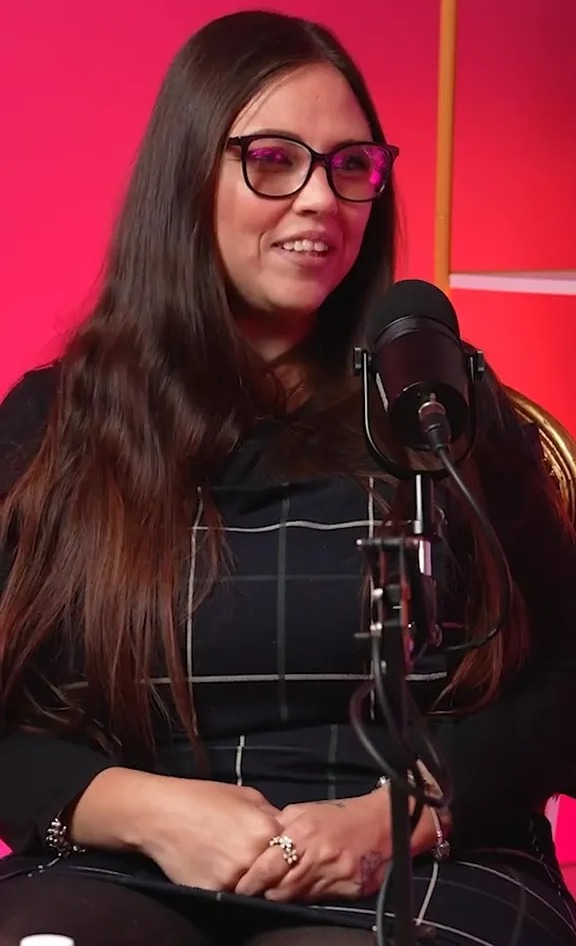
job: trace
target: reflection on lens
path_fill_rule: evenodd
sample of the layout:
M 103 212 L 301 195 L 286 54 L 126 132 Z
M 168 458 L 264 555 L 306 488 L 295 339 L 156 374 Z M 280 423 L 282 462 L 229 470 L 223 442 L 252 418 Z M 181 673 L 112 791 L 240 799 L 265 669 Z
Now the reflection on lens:
M 263 196 L 281 197 L 293 195 L 306 183 L 315 156 L 305 144 L 288 139 L 269 137 L 261 137 L 250 142 L 245 154 L 245 171 L 249 184 L 255 192 Z M 354 201 L 372 200 L 384 189 L 391 167 L 391 157 L 385 146 L 374 143 L 360 143 L 345 146 L 325 156 L 317 156 L 317 160 L 324 163 L 331 187 L 338 197 Z

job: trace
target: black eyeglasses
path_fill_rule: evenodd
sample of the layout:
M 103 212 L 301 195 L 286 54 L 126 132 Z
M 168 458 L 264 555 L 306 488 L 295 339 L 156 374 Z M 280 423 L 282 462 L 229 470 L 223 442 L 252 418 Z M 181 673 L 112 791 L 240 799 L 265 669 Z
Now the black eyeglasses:
M 373 201 L 382 194 L 389 179 L 394 161 L 399 153 L 399 149 L 392 145 L 360 141 L 344 145 L 324 154 L 315 151 L 306 144 L 287 136 L 246 135 L 228 138 L 228 147 L 240 149 L 244 180 L 248 187 L 259 196 L 276 199 L 294 196 L 306 186 L 316 166 L 321 164 L 325 168 L 329 185 L 336 196 L 346 201 L 359 202 Z

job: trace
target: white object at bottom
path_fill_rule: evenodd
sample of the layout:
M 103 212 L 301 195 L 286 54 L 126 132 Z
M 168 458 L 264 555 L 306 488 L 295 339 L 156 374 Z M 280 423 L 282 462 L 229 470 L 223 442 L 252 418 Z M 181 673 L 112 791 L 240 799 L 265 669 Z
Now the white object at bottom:
M 58 934 L 35 934 L 26 937 L 20 940 L 20 946 L 75 946 L 74 940 L 67 936 Z

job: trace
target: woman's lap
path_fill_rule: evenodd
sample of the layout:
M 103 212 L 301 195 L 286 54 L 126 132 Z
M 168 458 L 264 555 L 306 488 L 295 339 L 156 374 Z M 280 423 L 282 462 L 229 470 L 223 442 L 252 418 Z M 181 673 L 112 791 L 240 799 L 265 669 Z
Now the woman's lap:
M 57 933 L 71 937 L 77 946 L 143 946 L 211 946 L 198 931 L 196 936 L 190 923 L 182 916 L 145 895 L 116 884 L 94 879 L 46 872 L 30 876 L 23 876 L 0 883 L 0 946 L 18 946 L 22 937 L 36 933 Z
M 75 946 L 156 946 L 159 942 L 166 946 L 372 946 L 374 917 L 364 904 L 340 904 L 338 910 L 316 908 L 310 917 L 326 919 L 326 925 L 307 926 L 304 917 L 290 919 L 255 909 L 246 912 L 245 922 L 239 909 L 231 913 L 227 904 L 212 904 L 210 911 L 191 896 L 164 899 L 107 880 L 47 870 L 43 873 L 0 881 L 0 946 L 17 946 L 22 936 L 42 932 L 63 933 L 75 939 Z M 417 920 L 437 926 L 436 945 L 515 946 L 575 946 L 576 929 L 569 901 L 549 883 L 508 864 L 486 861 L 465 862 L 449 861 L 440 865 L 416 865 L 414 872 L 414 897 Z
M 151 896 L 114 882 L 71 874 L 47 872 L 0 882 L 0 946 L 18 946 L 22 937 L 37 933 L 57 933 L 72 938 L 76 946 L 197 946 L 327 946 L 372 946 L 373 936 L 367 930 L 333 927 L 327 937 L 327 926 L 255 930 L 254 922 L 239 925 L 223 918 L 222 923 L 215 924 L 204 914 L 197 923 Z
M 477 858 L 472 861 L 456 860 L 418 866 L 414 872 L 415 915 L 420 921 L 436 926 L 438 943 L 465 944 L 483 946 L 576 946 L 576 917 L 568 893 L 564 896 L 546 876 L 544 865 L 531 865 L 529 870 L 525 870 L 520 859 L 518 863 L 503 863 L 491 858 Z

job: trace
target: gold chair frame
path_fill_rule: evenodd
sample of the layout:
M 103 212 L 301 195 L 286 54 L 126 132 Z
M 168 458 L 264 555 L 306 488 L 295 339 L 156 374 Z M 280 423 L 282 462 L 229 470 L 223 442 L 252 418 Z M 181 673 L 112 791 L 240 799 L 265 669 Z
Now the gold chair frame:
M 548 464 L 551 474 L 557 482 L 561 497 L 566 507 L 572 522 L 576 525 L 576 441 L 555 416 L 525 395 L 508 386 L 507 391 L 521 419 L 537 426 L 545 458 Z

